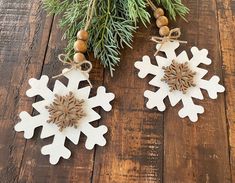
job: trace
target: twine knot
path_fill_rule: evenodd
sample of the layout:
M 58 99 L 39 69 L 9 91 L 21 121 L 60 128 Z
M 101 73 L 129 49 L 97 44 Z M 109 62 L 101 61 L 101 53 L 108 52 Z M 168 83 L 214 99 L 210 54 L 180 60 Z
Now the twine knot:
M 155 53 L 154 56 L 156 56 L 161 49 L 164 44 L 165 43 L 171 41 L 176 41 L 180 43 L 187 43 L 187 41 L 182 41 L 177 39 L 181 36 L 181 33 L 180 28 L 173 28 L 175 29 L 171 29 L 168 35 L 163 37 L 155 36 L 151 37 L 151 41 L 153 41 L 159 44 L 160 44 L 160 46 Z
M 92 85 L 89 79 L 89 73 L 92 69 L 92 63 L 90 61 L 86 60 L 80 62 L 76 62 L 72 60 L 67 56 L 69 55 L 63 54 L 59 54 L 58 57 L 59 61 L 63 63 L 64 64 L 70 65 L 70 68 L 64 72 L 61 73 L 61 74 L 51 77 L 53 78 L 57 78 L 61 76 L 63 76 L 67 73 L 73 70 L 79 70 L 83 73 L 87 80 L 90 86 L 92 87 Z M 82 69 L 82 66 L 87 66 L 87 65 L 90 67 L 83 67 L 86 69 Z

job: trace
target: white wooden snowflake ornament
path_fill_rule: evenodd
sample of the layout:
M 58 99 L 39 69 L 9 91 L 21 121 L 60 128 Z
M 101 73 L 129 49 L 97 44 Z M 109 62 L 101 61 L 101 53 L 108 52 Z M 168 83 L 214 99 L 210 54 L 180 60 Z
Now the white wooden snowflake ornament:
M 204 108 L 202 106 L 194 104 L 192 97 L 201 100 L 204 98 L 202 94 L 201 89 L 203 89 L 207 91 L 210 98 L 215 99 L 217 98 L 217 93 L 224 92 L 225 88 L 221 85 L 219 83 L 220 80 L 218 76 L 213 76 L 210 80 L 206 80 L 202 78 L 207 74 L 208 71 L 199 67 L 199 63 L 200 64 L 210 65 L 212 61 L 207 56 L 209 51 L 205 49 L 200 50 L 196 47 L 192 47 L 191 50 L 193 56 L 189 60 L 187 53 L 184 51 L 177 56 L 175 50 L 179 47 L 179 43 L 175 41 L 164 43 L 161 48 L 159 43 L 157 46 L 157 50 L 159 47 L 160 51 L 166 53 L 166 58 L 161 56 L 156 56 L 157 65 L 151 64 L 149 56 L 143 56 L 143 60 L 135 62 L 135 66 L 139 71 L 138 76 L 141 78 L 145 78 L 149 74 L 156 76 L 148 83 L 159 88 L 156 92 L 147 90 L 144 92 L 144 96 L 149 99 L 146 105 L 149 109 L 156 107 L 160 111 L 164 111 L 166 108 L 164 101 L 164 99 L 168 96 L 171 105 L 174 106 L 179 102 L 182 101 L 183 107 L 178 113 L 181 118 L 188 117 L 192 122 L 196 122 L 198 119 L 198 114 L 202 114 L 204 112 Z M 183 65 L 185 65 L 189 71 L 191 77 L 185 76 L 185 69 L 183 69 Z M 191 82 L 192 85 L 189 86 L 184 82 Z M 180 88 L 187 86 L 185 92 Z M 179 67 L 175 67 L 174 63 L 179 65 Z M 180 67 L 184 71 L 180 72 Z
M 31 87 L 25 94 L 29 97 L 33 97 L 39 95 L 44 99 L 31 105 L 41 114 L 32 117 L 29 113 L 23 111 L 19 114 L 21 121 L 15 125 L 15 130 L 19 132 L 23 130 L 25 139 L 32 138 L 36 127 L 42 126 L 41 138 L 43 139 L 54 135 L 53 143 L 42 147 L 41 151 L 43 155 L 50 155 L 50 164 L 57 164 L 60 158 L 68 159 L 71 155 L 70 150 L 64 146 L 66 138 L 70 139 L 74 144 L 78 144 L 81 132 L 85 134 L 87 138 L 85 145 L 86 149 L 93 149 L 95 144 L 103 146 L 107 143 L 103 136 L 108 130 L 106 126 L 102 125 L 96 128 L 89 123 L 102 118 L 99 114 L 92 109 L 99 106 L 106 111 L 110 111 L 113 107 L 109 104 L 114 98 L 114 93 L 106 93 L 105 87 L 101 86 L 97 89 L 97 95 L 93 97 L 89 98 L 91 87 L 87 86 L 82 88 L 78 88 L 80 82 L 88 79 L 80 70 L 72 70 L 67 73 L 68 69 L 63 69 L 64 77 L 68 78 L 68 85 L 66 86 L 56 79 L 53 91 L 50 90 L 47 86 L 49 80 L 48 76 L 44 75 L 38 80 L 34 78 L 29 79 L 29 83 Z M 61 102 L 64 102 L 68 106 L 75 100 L 82 99 L 82 105 L 83 114 L 79 119 L 78 123 L 75 127 L 71 125 L 62 129 L 55 123 L 48 122 L 50 115 L 48 107 L 53 104 L 57 104 L 55 100 L 56 96 L 62 96 Z M 63 120 L 60 121 L 63 126 L 67 119 L 76 119 L 77 115 L 73 118 L 75 114 L 80 115 L 76 111 L 65 106 L 66 114 Z M 58 111 L 54 111 L 55 119 L 61 119 L 61 109 L 59 105 Z M 63 96 L 69 97 L 71 94 L 75 99 L 68 98 L 68 100 L 63 99 Z M 81 105 L 74 102 L 75 107 Z M 69 114 L 71 118 L 68 118 Z

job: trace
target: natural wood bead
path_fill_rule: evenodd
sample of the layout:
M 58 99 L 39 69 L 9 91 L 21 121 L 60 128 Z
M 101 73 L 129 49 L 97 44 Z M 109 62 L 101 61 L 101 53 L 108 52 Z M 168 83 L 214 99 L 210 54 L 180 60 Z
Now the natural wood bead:
M 169 34 L 170 30 L 168 26 L 162 26 L 159 30 L 159 34 L 162 36 L 167 36 Z
M 80 62 L 86 60 L 86 59 L 83 53 L 76 53 L 73 58 L 74 58 L 75 63 L 76 62 Z
M 156 24 L 158 28 L 162 27 L 163 26 L 167 26 L 168 24 L 168 18 L 165 16 L 161 16 L 156 20 Z
M 78 39 L 82 40 L 87 41 L 89 36 L 88 32 L 84 30 L 80 30 L 77 34 L 77 39 Z
M 77 52 L 85 53 L 87 50 L 87 43 L 85 41 L 81 40 L 77 40 L 74 44 L 74 50 Z
M 157 20 L 157 18 L 164 15 L 164 10 L 161 8 L 157 8 L 154 12 L 154 16 Z

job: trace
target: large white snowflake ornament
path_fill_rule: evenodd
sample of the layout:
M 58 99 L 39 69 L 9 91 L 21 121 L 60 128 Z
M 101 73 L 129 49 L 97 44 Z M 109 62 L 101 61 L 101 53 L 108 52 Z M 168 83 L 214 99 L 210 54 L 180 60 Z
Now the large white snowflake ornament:
M 212 60 L 207 57 L 209 51 L 205 49 L 200 50 L 196 47 L 192 47 L 191 50 L 193 56 L 189 60 L 187 53 L 184 51 L 177 56 L 175 50 L 179 47 L 179 43 L 175 41 L 170 42 L 166 42 L 160 48 L 160 44 L 157 44 L 157 49 L 166 54 L 166 57 L 156 56 L 157 65 L 151 64 L 149 56 L 143 56 L 143 60 L 135 62 L 135 66 L 139 71 L 138 76 L 141 78 L 145 78 L 149 74 L 156 76 L 148 83 L 159 88 L 156 92 L 147 90 L 144 92 L 144 96 L 149 99 L 146 105 L 149 109 L 156 107 L 159 111 L 163 111 L 167 108 L 164 103 L 164 99 L 168 96 L 171 105 L 174 106 L 182 100 L 183 106 L 178 113 L 181 118 L 188 117 L 192 122 L 196 122 L 198 119 L 198 114 L 204 113 L 204 109 L 202 106 L 194 104 L 192 97 L 201 100 L 204 98 L 202 94 L 201 89 L 203 89 L 207 91 L 210 98 L 215 99 L 217 98 L 217 93 L 224 92 L 225 88 L 219 84 L 219 80 L 220 80 L 218 76 L 213 76 L 210 80 L 206 80 L 202 78 L 207 74 L 208 71 L 204 69 L 198 67 L 200 63 L 210 65 Z
M 36 127 L 42 126 L 41 138 L 43 139 L 52 136 L 54 136 L 52 144 L 42 147 L 41 151 L 43 155 L 50 155 L 50 164 L 57 164 L 60 158 L 68 159 L 71 155 L 70 150 L 64 146 L 66 138 L 70 139 L 74 144 L 78 144 L 81 132 L 87 136 L 85 147 L 88 149 L 92 149 L 95 144 L 103 146 L 107 143 L 103 136 L 107 131 L 107 127 L 103 125 L 96 128 L 89 123 L 99 119 L 101 116 L 92 109 L 99 106 L 106 111 L 110 111 L 113 107 L 109 104 L 114 98 L 114 93 L 106 93 L 106 89 L 101 85 L 97 90 L 97 95 L 93 97 L 89 98 L 91 87 L 87 86 L 82 88 L 78 88 L 81 81 L 87 80 L 87 77 L 79 70 L 71 70 L 69 73 L 67 69 L 63 69 L 64 77 L 68 78 L 68 85 L 66 86 L 56 79 L 53 91 L 50 90 L 47 86 L 49 80 L 48 76 L 44 75 L 38 80 L 34 78 L 29 79 L 29 83 L 31 87 L 26 93 L 27 97 L 41 96 L 44 100 L 31 104 L 39 113 L 39 115 L 33 116 L 24 111 L 19 114 L 21 121 L 15 125 L 15 130 L 19 132 L 23 130 L 25 139 L 32 138 Z M 48 122 L 50 117 L 50 113 L 54 109 L 48 109 L 56 106 L 53 119 L 62 119 L 60 122 L 62 126 L 71 119 L 75 119 L 80 114 L 79 110 L 75 110 L 76 107 L 82 106 L 82 115 L 80 115 L 78 124 L 75 126 L 71 125 L 63 128 L 56 123 Z M 60 102 L 64 103 L 65 107 L 64 109 L 60 108 Z M 62 99 L 60 101 L 56 100 L 56 97 Z M 60 115 L 64 114 L 63 120 Z M 66 106 L 70 106 L 70 108 L 66 107 Z

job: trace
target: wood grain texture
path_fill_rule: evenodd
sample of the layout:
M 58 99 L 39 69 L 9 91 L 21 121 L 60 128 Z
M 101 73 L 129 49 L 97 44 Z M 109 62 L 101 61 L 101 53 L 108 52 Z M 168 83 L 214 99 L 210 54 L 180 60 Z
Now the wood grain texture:
M 22 109 L 32 111 L 31 106 L 32 100 L 25 97 L 25 92 L 27 88 L 27 81 L 32 76 L 40 75 L 49 35 L 51 22 L 51 18 L 46 19 L 46 15 L 42 10 L 42 4 L 37 1 L 14 1 L 10 2 L 5 0 L 0 0 L 0 21 L 1 31 L 0 38 L 1 42 L 0 73 L 1 79 L 0 83 L 1 99 L 1 125 L 0 132 L 1 136 L 0 141 L 0 148 L 1 159 L 0 157 L 1 182 L 7 183 L 12 182 L 17 182 L 20 167 L 24 152 L 25 144 L 25 140 L 21 134 L 16 134 L 13 129 L 13 127 L 17 119 L 18 114 Z
M 235 3 L 234 1 L 224 0 L 226 1 L 217 0 L 218 14 L 219 31 L 220 35 L 220 39 L 222 58 L 223 64 L 225 68 L 224 76 L 224 80 L 226 89 L 226 96 L 225 94 L 226 99 L 225 104 L 226 102 L 226 115 L 228 123 L 229 136 L 230 156 L 232 176 L 232 180 L 234 183 L 235 179 L 235 91 L 235 64 L 234 60 L 235 56 L 235 39 L 234 35 L 235 23 L 235 15 L 234 17 L 235 9 Z
M 234 16 L 235 10 L 234 1 L 228 0 L 198 0 L 185 2 L 191 11 L 188 17 L 189 24 L 180 19 L 171 27 L 180 27 L 183 34 L 181 39 L 189 41 L 187 45 L 182 45 L 176 52 L 186 50 L 189 54 L 191 46 L 209 49 L 209 56 L 213 62 L 209 67 L 201 65 L 203 68 L 210 69 L 205 78 L 209 78 L 214 74 L 219 75 L 226 88 L 226 94 L 219 94 L 218 100 L 211 100 L 204 91 L 205 100 L 195 102 L 205 107 L 205 113 L 199 117 L 199 121 L 193 125 L 188 119 L 180 119 L 177 114 L 181 104 L 173 108 L 166 100 L 168 108 L 163 114 L 155 110 L 150 110 L 145 107 L 146 101 L 143 96 L 145 89 L 154 90 L 148 83 L 152 76 L 148 77 L 144 80 L 137 77 L 137 71 L 134 67 L 134 62 L 141 59 L 142 55 L 149 55 L 154 60 L 153 54 L 155 50 L 155 44 L 149 41 L 150 36 L 157 35 L 158 30 L 153 22 L 147 28 L 141 25 L 135 35 L 133 42 L 133 49 L 127 48 L 121 51 L 121 63 L 114 74 L 114 78 L 110 77 L 109 73 L 103 69 L 99 62 L 89 55 L 94 67 L 91 73 L 91 80 L 94 86 L 93 95 L 96 88 L 101 85 L 105 85 L 109 91 L 114 92 L 116 96 L 113 106 L 113 110 L 107 113 L 102 110 L 97 109 L 103 118 L 92 125 L 104 124 L 108 126 L 109 132 L 105 135 L 108 144 L 104 147 L 96 147 L 91 151 L 85 149 L 84 144 L 86 137 L 82 136 L 79 146 L 67 141 L 66 146 L 73 152 L 70 160 L 61 160 L 57 166 L 49 165 L 48 156 L 41 155 L 40 150 L 42 146 L 51 142 L 53 138 L 40 139 L 40 129 L 37 129 L 34 138 L 30 140 L 25 140 L 22 133 L 17 133 L 12 129 L 18 119 L 19 112 L 25 110 L 32 114 L 37 114 L 32 109 L 31 105 L 35 100 L 25 97 L 25 91 L 29 88 L 28 79 L 32 77 L 39 78 L 42 73 L 50 77 L 59 74 L 63 67 L 57 60 L 57 55 L 62 53 L 67 41 L 61 41 L 62 31 L 58 29 L 58 18 L 47 16 L 42 6 L 42 2 L 37 0 L 18 0 L 12 1 L 0 0 L 0 120 L 0 182 L 6 183 L 25 182 L 52 183 L 63 183 L 67 182 L 72 183 L 127 183 L 156 183 L 160 182 L 169 183 L 226 183 L 235 181 L 235 74 L 234 56 L 235 58 Z M 54 80 L 50 80 L 49 87 L 53 88 Z M 66 79 L 60 78 L 66 84 Z
M 116 183 L 137 182 L 141 183 L 162 182 L 162 171 L 163 163 L 162 159 L 163 135 L 163 115 L 155 110 L 151 111 L 146 109 L 143 94 L 145 89 L 150 87 L 148 84 L 149 78 L 144 81 L 137 77 L 137 70 L 133 67 L 134 61 L 140 60 L 144 54 L 150 55 L 153 54 L 154 44 L 145 40 L 156 33 L 155 25 L 154 24 L 149 27 L 149 32 L 143 25 L 135 36 L 133 43 L 133 49 L 126 48 L 125 50 L 122 50 L 122 54 L 120 66 L 116 70 L 114 78 L 110 78 L 108 72 L 106 72 L 104 84 L 112 91 L 114 91 L 116 96 L 112 112 L 106 114 L 101 112 L 104 122 L 103 123 L 109 126 L 110 131 L 107 136 L 109 143 L 107 147 L 97 149 L 95 159 L 95 165 L 93 177 L 93 182 L 101 182 L 106 183 L 111 182 Z

